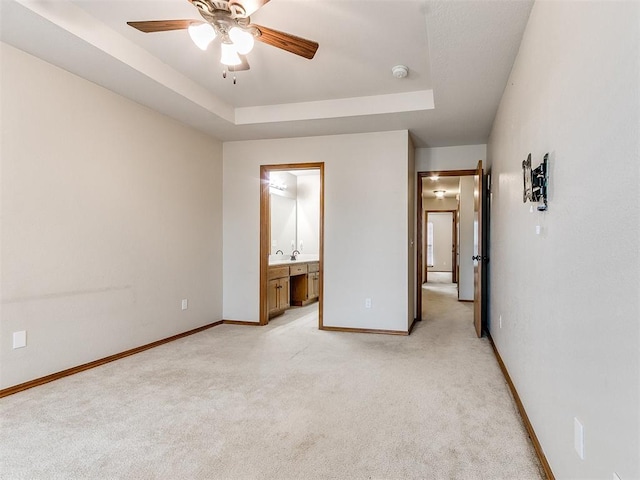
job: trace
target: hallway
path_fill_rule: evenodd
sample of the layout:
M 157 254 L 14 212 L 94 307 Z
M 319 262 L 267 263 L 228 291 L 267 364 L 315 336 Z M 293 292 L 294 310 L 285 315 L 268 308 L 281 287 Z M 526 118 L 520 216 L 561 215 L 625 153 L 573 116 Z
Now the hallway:
M 454 284 L 439 283 L 424 286 L 426 316 L 409 337 L 318 331 L 315 306 L 296 310 L 293 316 L 276 319 L 263 328 L 223 325 L 130 357 L 2 399 L 3 434 L 0 440 L 0 458 L 8 478 L 211 478 L 228 479 L 355 478 L 508 479 L 533 480 L 543 478 L 531 445 L 487 339 L 477 339 L 471 321 L 471 304 L 456 302 Z
M 515 478 L 522 479 L 545 478 L 499 367 L 487 338 L 477 338 L 473 325 L 473 302 L 458 302 L 457 284 L 451 283 L 451 273 L 439 272 L 428 272 L 428 282 L 422 285 L 422 321 L 415 327 L 413 335 L 424 337 L 431 354 L 437 356 L 436 364 L 446 359 L 447 366 L 440 366 L 439 374 L 449 376 L 450 381 L 447 386 L 447 395 L 454 401 L 441 414 L 452 415 L 454 410 L 463 416 L 462 427 L 470 436 L 464 440 L 462 450 L 474 448 L 473 444 L 476 440 L 487 450 L 483 461 L 490 463 L 508 460 L 513 473 L 508 475 L 505 469 L 500 474 L 496 471 L 482 478 Z M 472 476 L 461 475 L 461 478 L 481 478 Z M 461 422 L 457 417 L 454 423 Z M 499 460 L 496 455 L 505 457 Z

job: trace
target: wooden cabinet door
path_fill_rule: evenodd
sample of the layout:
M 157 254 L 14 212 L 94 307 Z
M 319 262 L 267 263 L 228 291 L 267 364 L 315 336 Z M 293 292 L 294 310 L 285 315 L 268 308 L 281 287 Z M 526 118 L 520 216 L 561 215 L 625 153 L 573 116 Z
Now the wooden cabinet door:
M 316 271 L 313 275 L 313 298 L 317 298 L 318 296 L 318 283 L 319 273 L 317 272 Z
M 284 309 L 290 307 L 290 277 L 279 278 L 279 302 L 278 309 Z
M 308 269 L 309 272 L 308 277 L 308 299 L 311 300 L 318 298 L 319 294 L 319 263 L 310 263 Z
M 279 285 L 279 279 L 269 280 L 267 287 L 267 295 L 268 309 L 269 313 L 279 310 L 279 294 L 280 290 Z
M 318 283 L 319 273 L 315 272 L 308 275 L 308 298 L 313 299 L 318 297 Z
M 268 310 L 269 314 L 277 313 L 281 313 L 282 310 L 289 308 L 290 304 L 290 300 L 289 277 L 285 277 L 283 278 L 273 279 L 268 282 L 267 292 Z
M 309 273 L 307 276 L 307 298 L 310 299 L 314 298 L 316 296 L 315 291 L 315 273 Z

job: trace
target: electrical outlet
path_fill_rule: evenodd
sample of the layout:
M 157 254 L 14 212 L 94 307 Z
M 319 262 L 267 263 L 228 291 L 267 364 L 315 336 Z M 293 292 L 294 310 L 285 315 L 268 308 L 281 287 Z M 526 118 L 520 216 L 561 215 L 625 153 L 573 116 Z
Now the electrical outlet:
M 502 317 L 500 314 L 499 319 L 499 327 L 501 330 L 502 326 Z
M 182 299 L 181 305 L 181 309 L 183 310 L 187 310 L 188 308 L 188 299 Z
M 372 303 L 371 298 L 366 298 L 365 301 L 365 308 L 369 309 L 372 308 Z
M 584 427 L 580 421 L 574 416 L 574 447 L 580 458 L 584 459 L 585 455 L 584 434 Z
M 13 333 L 13 349 L 16 349 L 26 347 L 27 344 L 26 331 L 18 331 Z

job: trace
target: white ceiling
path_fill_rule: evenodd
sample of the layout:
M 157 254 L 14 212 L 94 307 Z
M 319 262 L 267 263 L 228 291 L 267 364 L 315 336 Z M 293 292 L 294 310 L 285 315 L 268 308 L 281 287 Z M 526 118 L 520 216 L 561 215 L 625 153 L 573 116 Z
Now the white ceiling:
M 454 198 L 459 194 L 460 190 L 459 184 L 460 182 L 460 176 L 453 176 L 449 177 L 439 177 L 436 181 L 430 177 L 426 177 L 422 179 L 422 192 L 423 198 L 436 198 L 434 191 L 439 190 L 445 190 L 445 197 L 450 198 Z
M 126 21 L 202 18 L 188 0 L 1 0 L 1 40 L 203 131 L 223 141 L 409 129 L 417 146 L 440 146 L 485 143 L 523 33 L 533 0 L 466 0 L 462 1 L 396 0 L 271 0 L 251 17 L 252 22 L 319 42 L 320 46 L 314 60 L 308 60 L 259 42 L 248 56 L 251 70 L 237 73 L 237 84 L 222 78 L 217 42 L 205 53 L 194 46 L 185 30 L 145 34 L 126 25 Z M 409 66 L 410 76 L 400 80 L 393 77 L 390 69 L 399 63 Z

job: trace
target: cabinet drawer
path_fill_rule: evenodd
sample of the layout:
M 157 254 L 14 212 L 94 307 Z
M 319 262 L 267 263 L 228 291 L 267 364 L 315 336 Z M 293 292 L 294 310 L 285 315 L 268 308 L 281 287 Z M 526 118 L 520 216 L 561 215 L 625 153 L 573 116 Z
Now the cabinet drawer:
M 290 266 L 290 275 L 293 276 L 297 275 L 306 274 L 307 272 L 307 265 L 305 264 L 303 265 L 294 265 Z
M 308 272 L 310 273 L 319 271 L 319 263 L 310 263 L 312 264 L 308 264 Z
M 272 267 L 268 268 L 268 280 L 285 277 L 289 276 L 289 266 L 281 266 L 279 267 Z

